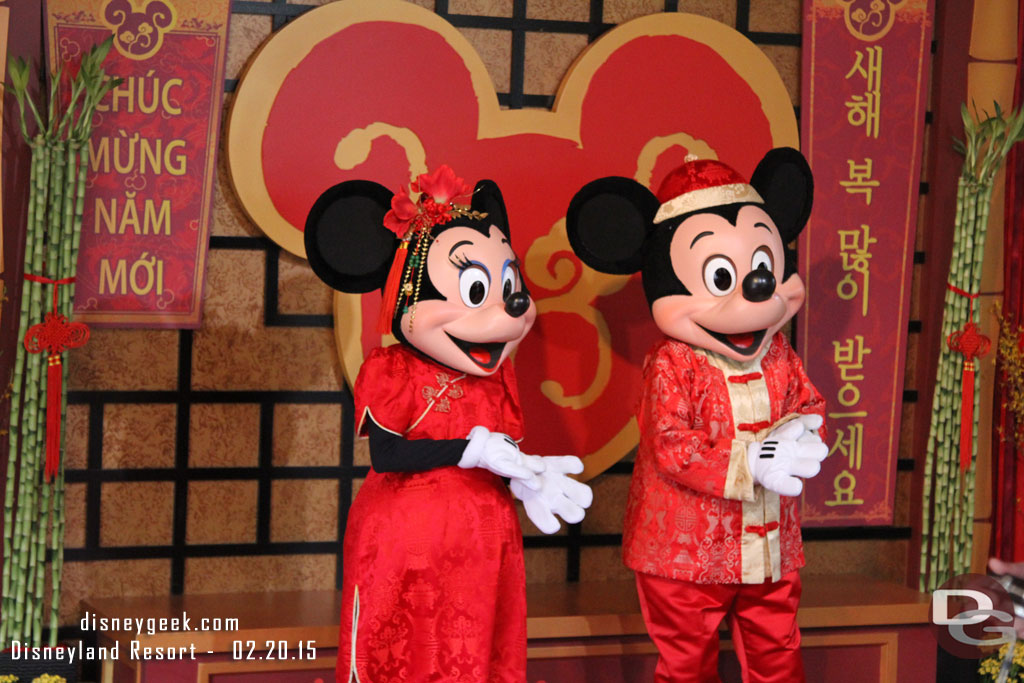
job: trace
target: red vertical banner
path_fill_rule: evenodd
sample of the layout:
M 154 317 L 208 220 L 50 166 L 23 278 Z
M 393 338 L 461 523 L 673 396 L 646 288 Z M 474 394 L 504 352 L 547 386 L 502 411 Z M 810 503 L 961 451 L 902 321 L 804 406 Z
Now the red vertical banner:
M 96 326 L 198 328 L 200 320 L 222 99 L 229 1 L 217 0 L 200 3 L 175 0 L 47 0 L 47 43 L 51 69 L 59 62 L 75 63 L 83 52 L 112 34 L 115 42 L 104 65 L 108 73 L 124 80 L 99 106 L 92 136 L 76 287 L 75 317 Z
M 819 476 L 805 488 L 801 516 L 805 526 L 844 526 L 892 524 L 913 259 L 933 15 L 932 0 L 804 0 L 802 147 L 815 175 L 815 208 L 799 243 L 799 269 L 807 284 L 808 298 L 797 325 L 797 346 L 811 377 L 828 402 L 830 453 Z

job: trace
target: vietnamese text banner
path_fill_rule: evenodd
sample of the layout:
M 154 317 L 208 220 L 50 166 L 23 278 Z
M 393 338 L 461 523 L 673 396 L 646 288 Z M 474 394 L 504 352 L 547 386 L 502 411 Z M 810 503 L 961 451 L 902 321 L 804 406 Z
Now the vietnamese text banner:
M 814 209 L 799 243 L 799 270 L 808 288 L 807 303 L 797 322 L 797 344 L 809 375 L 827 400 L 830 454 L 817 478 L 806 485 L 801 516 L 806 526 L 846 526 L 892 524 L 912 269 L 933 16 L 931 0 L 804 0 L 802 146 L 815 176 Z
M 230 2 L 221 0 L 199 3 L 176 0 L 47 0 L 48 51 L 51 68 L 59 62 L 74 64 L 88 48 L 114 34 L 114 45 L 103 65 L 108 73 L 124 80 L 99 106 L 91 141 L 75 299 L 76 318 L 97 326 L 197 328 L 200 323 L 219 125 L 221 116 L 226 40 Z

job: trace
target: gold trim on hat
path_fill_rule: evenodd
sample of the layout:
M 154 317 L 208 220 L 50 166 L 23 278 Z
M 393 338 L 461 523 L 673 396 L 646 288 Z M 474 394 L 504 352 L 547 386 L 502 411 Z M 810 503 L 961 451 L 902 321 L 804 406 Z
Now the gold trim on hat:
M 764 200 L 753 187 L 745 183 L 736 183 L 694 190 L 679 196 L 661 205 L 654 219 L 655 225 L 671 218 L 695 211 L 721 205 L 742 202 L 754 202 L 763 204 Z

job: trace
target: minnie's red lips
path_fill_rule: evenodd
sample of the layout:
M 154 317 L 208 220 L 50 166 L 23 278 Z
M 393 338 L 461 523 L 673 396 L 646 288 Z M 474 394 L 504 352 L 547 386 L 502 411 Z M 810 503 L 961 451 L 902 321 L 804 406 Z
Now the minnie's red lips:
M 748 348 L 755 343 L 755 335 L 750 332 L 746 333 L 734 334 L 727 335 L 727 338 L 732 345 L 741 348 Z
M 460 339 L 446 332 L 445 334 L 451 339 L 453 343 L 475 363 L 483 369 L 490 370 L 496 367 L 501 359 L 507 342 L 473 342 Z

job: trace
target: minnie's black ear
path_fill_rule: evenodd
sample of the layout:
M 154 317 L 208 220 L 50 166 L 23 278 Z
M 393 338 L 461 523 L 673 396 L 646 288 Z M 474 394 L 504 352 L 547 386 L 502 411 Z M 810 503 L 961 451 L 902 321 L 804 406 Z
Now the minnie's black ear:
M 487 214 L 485 222 L 496 226 L 510 240 L 510 228 L 506 209 L 502 194 L 496 183 L 491 180 L 485 179 L 477 182 L 472 195 L 471 209 Z
M 307 258 L 315 274 L 334 289 L 352 293 L 367 292 L 384 287 L 399 240 L 395 234 L 383 226 L 383 219 L 390 207 L 392 192 L 381 185 L 370 181 L 356 180 L 341 183 L 330 188 L 319 197 L 311 209 L 306 221 L 304 239 Z
M 788 243 L 797 237 L 804 227 L 810 214 L 813 200 L 813 177 L 808 163 L 800 152 L 792 148 L 783 147 L 770 150 L 758 165 L 753 174 L 750 183 L 764 199 L 766 209 L 780 230 L 784 243 Z
M 573 198 L 566 213 L 566 227 L 569 241 L 575 253 L 584 263 L 598 271 L 611 274 L 629 274 L 639 271 L 643 264 L 644 245 L 653 227 L 653 219 L 659 207 L 658 199 L 645 187 L 632 179 L 621 177 L 606 177 L 587 183 Z

